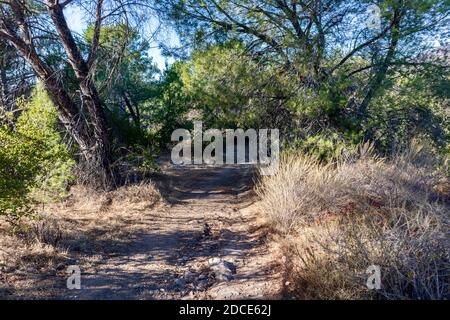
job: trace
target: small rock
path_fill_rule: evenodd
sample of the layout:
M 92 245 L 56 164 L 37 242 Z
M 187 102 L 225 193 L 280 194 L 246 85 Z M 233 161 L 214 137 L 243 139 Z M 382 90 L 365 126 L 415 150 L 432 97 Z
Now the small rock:
M 233 263 L 225 261 L 223 261 L 223 265 L 229 270 L 230 270 L 232 274 L 236 274 L 236 267 Z
M 230 262 L 226 261 L 222 261 L 219 263 L 211 266 L 211 269 L 214 271 L 218 271 L 221 273 L 227 273 L 236 274 L 236 268 L 234 264 Z
M 233 275 L 231 273 L 227 273 L 223 272 L 221 273 L 216 273 L 216 279 L 220 281 L 224 281 L 228 282 L 232 280 L 233 280 Z
M 197 276 L 197 274 L 193 272 L 189 271 L 191 270 L 186 270 L 184 274 L 184 279 L 185 277 L 186 281 L 190 282 L 194 281 Z
M 176 286 L 180 287 L 184 287 L 186 285 L 186 281 L 182 278 L 179 278 L 174 281 L 176 282 L 174 282 Z
M 217 257 L 213 258 L 210 258 L 208 261 L 209 265 L 211 266 L 219 264 L 221 261 L 221 259 Z
M 230 262 L 225 261 L 221 261 L 221 262 L 215 265 L 211 266 L 211 270 L 213 271 L 214 277 L 216 280 L 223 281 L 230 281 L 234 278 L 233 276 L 236 272 L 236 268 L 234 264 Z
M 291 283 L 288 281 L 286 281 L 285 284 L 285 286 L 289 286 Z
M 208 275 L 204 274 L 201 274 L 198 279 L 201 280 L 203 280 L 208 279 Z
M 208 285 L 208 280 L 202 280 L 204 281 L 200 281 L 197 286 L 197 288 L 199 291 L 203 291 L 207 289 Z

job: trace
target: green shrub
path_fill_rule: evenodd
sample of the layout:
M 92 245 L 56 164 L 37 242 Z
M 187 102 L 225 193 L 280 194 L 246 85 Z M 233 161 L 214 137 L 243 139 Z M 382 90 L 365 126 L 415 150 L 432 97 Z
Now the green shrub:
M 42 146 L 38 140 L 32 139 L 23 135 L 13 131 L 6 127 L 0 127 L 0 215 L 6 215 L 12 218 L 17 217 L 29 211 L 30 200 L 27 196 L 36 183 L 36 177 L 41 170 L 41 166 L 44 153 Z
M 19 217 L 30 210 L 30 205 L 35 201 L 47 201 L 59 198 L 65 194 L 67 182 L 72 179 L 71 172 L 74 162 L 67 148 L 62 142 L 61 136 L 57 130 L 57 111 L 42 86 L 38 84 L 33 92 L 32 98 L 28 101 L 20 100 L 17 104 L 21 111 L 14 128 L 2 127 L 0 129 L 0 214 L 12 217 Z

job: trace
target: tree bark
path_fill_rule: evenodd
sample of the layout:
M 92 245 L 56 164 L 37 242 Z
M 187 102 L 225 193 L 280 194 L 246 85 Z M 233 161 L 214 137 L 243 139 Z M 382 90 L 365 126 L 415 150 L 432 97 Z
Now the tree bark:
M 0 58 L 0 124 L 3 125 L 10 125 L 10 124 L 6 116 L 6 112 L 8 111 L 8 91 L 6 75 L 6 53 L 1 52 L 2 56 Z

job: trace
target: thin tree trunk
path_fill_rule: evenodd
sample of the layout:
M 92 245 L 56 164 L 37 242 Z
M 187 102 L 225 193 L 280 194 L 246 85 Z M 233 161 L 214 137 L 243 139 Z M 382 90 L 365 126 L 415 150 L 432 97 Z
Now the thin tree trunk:
M 0 59 L 0 102 L 4 109 L 6 110 L 8 105 L 8 86 L 6 72 L 6 53 L 4 53 Z
M 133 121 L 137 127 L 140 127 L 140 115 L 139 108 L 136 106 L 134 109 L 133 105 L 128 97 L 126 93 L 123 93 L 123 97 L 125 104 L 127 107 Z
M 7 87 L 6 70 L 6 53 L 2 52 L 2 56 L 0 58 L 0 124 L 8 124 L 7 118 L 6 116 L 6 112 L 8 108 L 7 97 L 7 91 L 8 91 Z
M 358 109 L 358 115 L 363 118 L 366 115 L 368 106 L 375 95 L 377 91 L 383 83 L 386 77 L 387 72 L 392 61 L 394 57 L 400 36 L 401 9 L 397 9 L 394 14 L 392 26 L 392 33 L 390 45 L 387 53 L 380 67 L 376 69 L 376 73 L 369 85 L 365 96 Z

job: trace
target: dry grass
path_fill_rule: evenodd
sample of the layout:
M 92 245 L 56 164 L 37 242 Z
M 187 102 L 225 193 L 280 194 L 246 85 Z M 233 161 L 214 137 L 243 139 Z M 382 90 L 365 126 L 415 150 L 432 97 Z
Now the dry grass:
M 263 201 L 259 202 L 262 209 L 269 217 L 277 228 L 283 232 L 289 232 L 305 221 L 305 219 L 313 217 L 329 208 L 336 205 L 332 200 L 337 198 L 336 195 L 329 193 L 340 189 L 331 187 L 336 183 L 328 166 L 323 167 L 314 159 L 303 156 L 296 157 L 290 156 L 286 156 L 282 159 L 282 163 L 276 175 L 269 176 L 265 176 L 261 182 L 257 187 L 256 191 Z
M 438 194 L 436 186 L 445 180 L 434 171 L 433 158 L 422 148 L 416 146 L 388 161 L 372 156 L 370 145 L 362 145 L 358 153 L 329 165 L 321 165 L 313 159 L 303 156 L 286 156 L 277 175 L 263 178 L 257 190 L 261 198 L 261 206 L 284 237 L 285 247 L 290 258 L 290 278 L 295 285 L 291 291 L 300 298 L 351 299 L 381 298 L 386 299 L 440 299 L 449 298 L 449 206 L 444 194 Z M 367 278 L 365 271 L 371 265 L 380 265 L 382 273 L 382 290 L 371 291 L 365 286 Z
M 119 209 L 128 210 L 126 209 L 137 210 L 142 210 L 151 208 L 160 202 L 161 196 L 159 192 L 152 183 L 141 183 L 143 184 L 125 186 L 110 192 L 105 192 L 97 191 L 81 186 L 74 187 L 70 196 L 63 201 L 63 207 L 72 208 L 76 205 L 78 210 L 95 211 L 105 212 L 112 211 Z
M 103 255 L 112 254 L 117 249 L 131 241 L 141 231 L 145 229 L 147 221 L 146 212 L 156 206 L 162 203 L 161 196 L 153 184 L 148 183 L 139 185 L 127 186 L 111 192 L 104 193 L 98 192 L 82 187 L 74 187 L 65 201 L 40 208 L 36 215 L 22 220 L 19 225 L 12 227 L 4 218 L 0 218 L 0 299 L 10 296 L 44 298 L 52 294 L 51 290 L 45 290 L 38 292 L 43 283 L 54 276 L 59 274 L 64 265 L 77 264 L 87 256 L 102 259 Z M 45 286 L 50 289 L 54 283 Z M 85 265 L 91 262 L 82 261 Z

